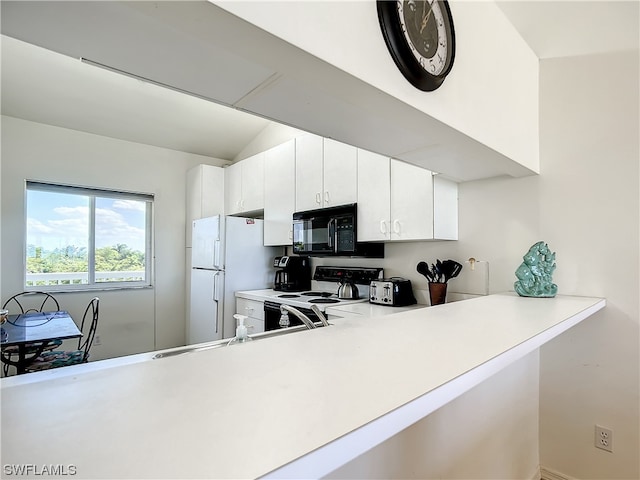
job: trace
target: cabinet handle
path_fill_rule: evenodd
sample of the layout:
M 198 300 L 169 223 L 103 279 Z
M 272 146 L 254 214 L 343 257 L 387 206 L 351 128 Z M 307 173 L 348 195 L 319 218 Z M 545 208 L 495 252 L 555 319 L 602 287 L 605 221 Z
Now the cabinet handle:
M 249 313 L 253 312 L 254 308 L 252 307 L 245 307 L 245 311 L 248 313 Z
M 386 234 L 387 232 L 386 226 L 386 222 L 385 220 L 381 220 L 380 223 L 380 231 L 382 234 Z
M 289 240 L 293 240 L 293 230 L 289 230 L 288 237 L 289 235 Z
M 329 197 L 329 192 L 327 191 L 325 191 L 325 205 L 328 205 L 330 200 Z
M 393 223 L 393 229 L 394 233 L 399 234 L 400 234 L 400 224 L 399 220 L 395 219 Z
M 321 195 L 319 191 L 317 194 L 316 192 L 316 203 L 320 205 L 321 203 Z

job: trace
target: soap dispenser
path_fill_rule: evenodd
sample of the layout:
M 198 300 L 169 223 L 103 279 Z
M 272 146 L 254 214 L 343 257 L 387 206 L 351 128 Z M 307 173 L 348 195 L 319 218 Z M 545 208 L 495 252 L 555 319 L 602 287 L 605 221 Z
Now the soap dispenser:
M 244 323 L 248 317 L 244 315 L 234 314 L 233 316 L 237 321 L 236 336 L 229 341 L 228 345 L 231 345 L 240 343 L 244 343 L 253 339 L 248 336 L 248 331 L 247 327 Z

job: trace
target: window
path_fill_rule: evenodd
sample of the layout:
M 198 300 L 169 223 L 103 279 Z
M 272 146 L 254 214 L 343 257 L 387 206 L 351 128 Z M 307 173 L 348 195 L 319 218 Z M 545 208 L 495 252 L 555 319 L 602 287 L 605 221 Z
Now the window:
M 25 289 L 64 290 L 122 288 L 151 285 L 151 224 L 153 195 L 119 192 L 81 187 L 57 185 L 28 181 L 26 188 L 26 252 Z

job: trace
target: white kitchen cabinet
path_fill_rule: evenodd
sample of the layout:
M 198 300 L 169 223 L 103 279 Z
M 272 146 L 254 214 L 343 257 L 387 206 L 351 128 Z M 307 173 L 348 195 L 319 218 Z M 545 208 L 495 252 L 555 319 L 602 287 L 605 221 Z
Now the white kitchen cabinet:
M 241 298 L 236 298 L 236 313 L 248 316 L 244 323 L 248 328 L 248 334 L 261 333 L 265 331 L 264 318 L 264 306 L 263 302 Z
M 457 239 L 457 184 L 433 175 L 431 171 L 374 153 L 358 149 L 358 241 L 402 241 L 439 239 L 453 240 Z
M 225 212 L 229 215 L 258 211 L 264 209 L 264 151 L 231 165 L 225 168 Z
M 311 134 L 307 134 L 296 138 L 296 166 L 295 177 L 296 195 L 295 206 L 296 211 L 302 211 L 353 203 L 357 202 L 357 148 L 331 139 L 327 139 Z
M 358 241 L 390 241 L 390 231 L 389 222 L 391 218 L 391 197 L 390 158 L 379 154 L 359 149 L 358 154 L 357 202 Z
M 241 212 L 242 192 L 242 166 L 240 162 L 227 166 L 224 170 L 225 198 L 225 213 L 230 215 Z
M 391 201 L 389 228 L 391 240 L 420 240 L 433 238 L 433 193 L 432 172 L 391 158 L 390 165 L 391 189 L 390 197 Z
M 323 207 L 327 207 L 353 203 L 357 203 L 357 148 L 331 139 L 324 139 L 323 172 Z
M 203 218 L 220 214 L 224 214 L 224 203 L 225 199 L 224 190 L 224 177 L 225 173 L 223 168 L 210 165 L 203 164 L 192 168 L 187 171 L 186 182 L 186 246 L 191 247 L 192 220 Z
M 264 246 L 292 245 L 292 216 L 295 210 L 295 140 L 293 139 L 265 152 L 265 162 L 266 166 L 264 174 Z
M 295 210 L 300 211 L 311 210 L 323 207 L 322 202 L 323 152 L 323 138 L 312 134 L 306 134 L 295 138 Z

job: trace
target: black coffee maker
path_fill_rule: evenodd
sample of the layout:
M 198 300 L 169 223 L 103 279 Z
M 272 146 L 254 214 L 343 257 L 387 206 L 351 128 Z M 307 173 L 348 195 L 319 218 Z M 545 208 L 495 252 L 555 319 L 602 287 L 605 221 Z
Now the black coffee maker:
M 311 286 L 311 268 L 309 256 L 282 256 L 274 258 L 274 267 L 278 269 L 275 274 L 274 286 L 274 290 L 278 291 L 295 292 L 310 290 Z

